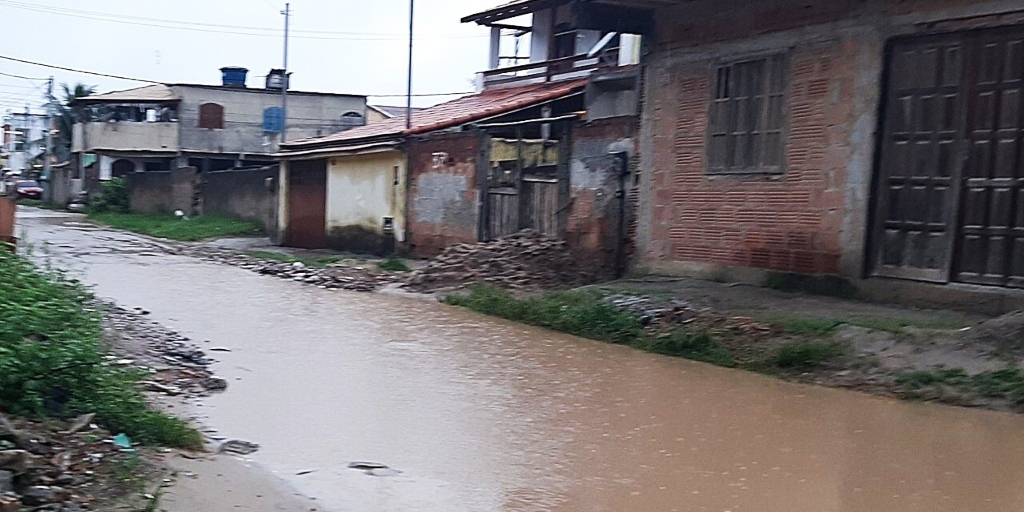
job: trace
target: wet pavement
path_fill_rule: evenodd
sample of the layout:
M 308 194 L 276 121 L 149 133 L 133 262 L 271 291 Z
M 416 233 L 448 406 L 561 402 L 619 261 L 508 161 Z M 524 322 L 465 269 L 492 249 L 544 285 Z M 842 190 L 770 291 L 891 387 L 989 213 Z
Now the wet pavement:
M 894 401 L 844 391 L 789 384 L 772 378 L 659 356 L 501 321 L 420 299 L 391 295 L 326 290 L 185 257 L 164 255 L 148 239 L 80 224 L 61 213 L 22 211 L 19 220 L 35 253 L 94 285 L 97 295 L 151 311 L 150 317 L 210 347 L 231 349 L 212 353 L 220 362 L 213 369 L 231 383 L 228 391 L 195 404 L 200 420 L 225 436 L 259 442 L 260 450 L 249 457 L 331 511 L 468 511 L 965 512 L 1024 509 L 1024 416 Z M 395 469 L 376 476 L 348 466 L 353 461 L 379 462 Z

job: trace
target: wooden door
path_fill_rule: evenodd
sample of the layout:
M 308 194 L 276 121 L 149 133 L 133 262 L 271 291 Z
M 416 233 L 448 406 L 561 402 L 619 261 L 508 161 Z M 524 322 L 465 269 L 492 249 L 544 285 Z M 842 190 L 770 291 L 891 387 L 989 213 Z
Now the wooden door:
M 1024 29 L 980 32 L 972 48 L 973 71 L 967 122 L 967 135 L 969 150 L 962 182 L 963 189 L 960 239 L 955 279 L 963 282 L 1024 287 L 1024 167 L 1022 153 L 1024 130 L 1024 102 L 1021 97 L 1024 92 Z
M 949 280 L 956 226 L 957 182 L 960 176 L 965 146 L 964 129 L 967 89 L 965 85 L 965 55 L 968 45 L 961 35 L 917 38 L 898 42 L 891 47 L 888 58 L 888 85 L 885 97 L 884 125 L 882 130 L 873 265 L 875 275 L 943 282 Z
M 496 187 L 488 189 L 488 231 L 489 239 L 495 239 L 510 235 L 520 230 L 519 203 L 519 193 L 515 187 Z
M 303 248 L 322 248 L 327 246 L 326 227 L 326 181 L 327 177 L 326 160 L 292 162 L 289 164 L 288 199 L 288 222 L 286 236 L 286 245 Z
M 524 177 L 522 185 L 522 227 L 533 229 L 545 235 L 556 237 L 560 237 L 559 224 L 560 203 L 559 198 L 559 182 L 556 178 Z

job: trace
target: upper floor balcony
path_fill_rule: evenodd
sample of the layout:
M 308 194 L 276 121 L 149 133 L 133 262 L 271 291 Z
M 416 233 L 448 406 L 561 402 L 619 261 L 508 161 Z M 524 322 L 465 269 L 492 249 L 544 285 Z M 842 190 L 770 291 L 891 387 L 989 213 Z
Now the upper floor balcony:
M 180 147 L 178 122 L 97 121 L 75 124 L 73 129 L 72 152 L 92 152 L 97 150 L 166 153 L 176 153 Z
M 599 2 L 577 3 L 566 0 L 520 0 L 463 18 L 462 22 L 475 22 L 491 29 L 489 68 L 478 75 L 478 90 L 501 87 L 583 78 L 597 70 L 618 68 L 638 64 L 640 59 L 642 36 L 650 25 L 650 11 L 618 5 L 604 5 Z

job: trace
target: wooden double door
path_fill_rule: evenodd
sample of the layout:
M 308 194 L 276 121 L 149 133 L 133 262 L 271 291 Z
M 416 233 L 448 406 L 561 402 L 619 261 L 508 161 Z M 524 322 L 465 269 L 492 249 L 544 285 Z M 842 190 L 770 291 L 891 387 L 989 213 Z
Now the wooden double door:
M 876 275 L 940 282 L 954 281 L 1024 288 L 1024 85 L 1024 26 L 900 39 L 889 46 L 872 251 L 872 272 Z

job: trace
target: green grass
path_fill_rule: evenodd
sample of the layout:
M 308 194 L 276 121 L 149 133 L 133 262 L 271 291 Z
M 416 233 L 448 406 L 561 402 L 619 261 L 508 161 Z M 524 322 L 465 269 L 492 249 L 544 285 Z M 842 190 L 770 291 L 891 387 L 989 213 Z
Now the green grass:
M 101 314 L 90 307 L 92 297 L 85 288 L 53 271 L 40 271 L 24 258 L 0 250 L 0 388 L 0 409 L 25 416 L 70 418 L 82 413 L 96 412 L 97 422 L 113 432 L 124 432 L 140 443 L 190 448 L 201 448 L 201 435 L 183 421 L 153 410 L 148 406 L 136 384 L 140 378 L 139 374 L 108 365 L 103 356 Z
M 652 352 L 680 357 L 725 366 L 734 366 L 735 362 L 731 352 L 720 345 L 707 333 L 681 330 L 654 336 L 645 332 L 638 318 L 632 314 L 616 308 L 603 300 L 600 294 L 581 291 L 553 292 L 538 298 L 519 299 L 504 290 L 488 287 L 476 287 L 466 296 L 450 296 L 444 299 L 446 303 L 469 308 L 479 312 L 597 340 L 628 345 Z
M 156 237 L 182 241 L 195 241 L 218 237 L 260 234 L 261 230 L 257 224 L 221 216 L 206 215 L 194 217 L 184 220 L 171 215 L 158 215 L 104 212 L 100 213 L 95 212 L 89 214 L 88 218 L 95 222 L 116 228 Z
M 916 327 L 940 329 L 954 329 L 962 326 L 962 322 L 955 319 L 936 318 L 915 320 L 904 318 L 864 318 L 850 319 L 805 317 L 777 315 L 758 316 L 758 321 L 772 325 L 788 333 L 812 336 L 823 336 L 831 333 L 844 324 L 875 330 L 899 333 L 904 327 Z
M 802 371 L 808 371 L 818 367 L 843 354 L 843 348 L 837 344 L 818 342 L 798 342 L 782 346 L 774 357 L 774 366 L 783 369 Z
M 390 255 L 385 259 L 381 261 L 377 266 L 383 270 L 402 272 L 408 272 L 410 269 L 403 260 L 394 255 Z
M 323 268 L 342 260 L 343 258 L 339 256 L 332 256 L 320 258 L 303 258 L 283 253 L 268 251 L 251 250 L 246 252 L 247 255 L 254 258 L 265 260 L 277 261 L 285 263 L 291 263 L 300 262 L 309 267 Z
M 983 372 L 972 376 L 958 368 L 933 371 L 922 371 L 906 372 L 897 376 L 897 384 L 908 391 L 916 391 L 935 386 L 953 386 L 965 388 L 985 397 L 1006 399 L 1017 405 L 1024 406 L 1024 371 L 1014 368 Z

